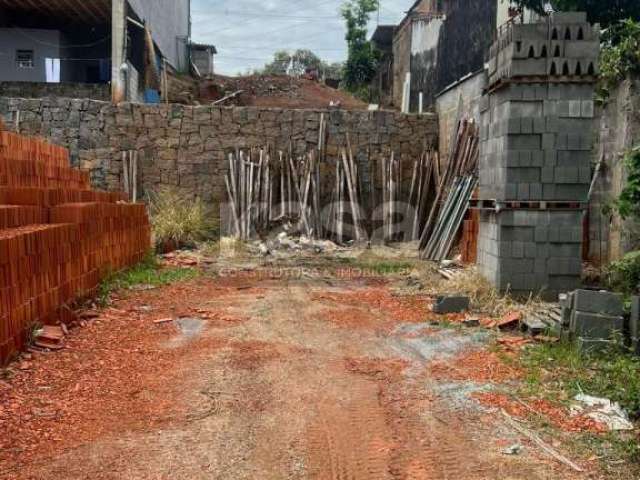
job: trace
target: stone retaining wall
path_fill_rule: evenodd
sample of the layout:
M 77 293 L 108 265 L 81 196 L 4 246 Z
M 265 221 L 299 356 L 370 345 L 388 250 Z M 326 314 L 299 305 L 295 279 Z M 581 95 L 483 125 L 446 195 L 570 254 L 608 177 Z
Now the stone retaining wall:
M 223 177 L 227 167 L 226 154 L 238 147 L 263 147 L 268 145 L 275 150 L 288 150 L 290 144 L 297 155 L 317 146 L 321 114 L 327 119 L 327 151 L 330 158 L 345 144 L 347 133 L 360 162 L 379 153 L 392 151 L 406 158 L 418 158 L 426 145 L 436 148 L 438 129 L 436 115 L 404 115 L 394 112 L 380 112 L 329 110 L 288 110 L 246 107 L 227 108 L 204 106 L 119 104 L 77 99 L 28 99 L 0 98 L 0 110 L 8 129 L 16 129 L 15 120 L 20 117 L 19 132 L 28 135 L 39 135 L 70 149 L 73 163 L 91 172 L 92 181 L 95 186 L 111 190 L 122 189 L 122 151 L 133 150 L 139 151 L 140 170 L 139 187 L 141 194 L 165 185 L 177 187 L 184 195 L 200 198 L 215 205 L 226 196 Z

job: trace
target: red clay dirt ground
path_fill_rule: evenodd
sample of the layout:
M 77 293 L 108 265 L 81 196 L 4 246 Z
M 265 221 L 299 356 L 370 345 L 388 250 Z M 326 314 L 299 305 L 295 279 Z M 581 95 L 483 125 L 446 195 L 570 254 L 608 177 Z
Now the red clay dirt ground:
M 66 349 L 57 353 L 37 354 L 12 366 L 15 375 L 0 383 L 0 479 L 328 479 L 561 479 L 584 478 L 544 455 L 505 425 L 499 412 L 482 408 L 480 403 L 449 386 L 461 379 L 508 382 L 519 374 L 484 352 L 484 334 L 433 328 L 428 322 L 429 301 L 424 297 L 399 297 L 385 281 L 361 279 L 272 279 L 252 276 L 227 278 L 204 275 L 188 282 L 146 291 L 123 291 L 96 319 L 70 333 Z M 504 447 L 519 442 L 526 446 L 524 455 L 503 455 Z M 493 362 L 497 367 L 467 368 L 465 359 Z M 164 320 L 190 317 L 179 322 Z
M 203 103 L 219 100 L 224 96 L 239 91 L 243 92 L 239 97 L 223 104 L 227 106 L 232 104 L 271 108 L 310 109 L 327 109 L 332 102 L 347 110 L 366 110 L 368 105 L 345 91 L 332 88 L 322 83 L 313 80 L 302 78 L 296 78 L 285 75 L 255 75 L 232 77 L 217 75 L 212 80 L 203 80 L 200 85 L 199 100 Z

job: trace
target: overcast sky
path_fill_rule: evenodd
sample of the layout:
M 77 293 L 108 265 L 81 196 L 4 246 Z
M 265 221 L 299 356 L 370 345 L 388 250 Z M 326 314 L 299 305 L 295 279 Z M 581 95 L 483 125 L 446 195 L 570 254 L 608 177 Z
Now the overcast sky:
M 343 61 L 346 57 L 345 33 L 344 22 L 339 13 L 342 0 L 192 0 L 193 41 L 212 44 L 217 47 L 216 66 L 217 73 L 233 75 L 261 67 L 270 60 L 275 50 L 304 48 L 312 50 L 326 61 Z M 380 24 L 397 24 L 415 0 L 381 0 Z M 371 33 L 377 24 L 377 14 L 373 13 L 370 27 Z

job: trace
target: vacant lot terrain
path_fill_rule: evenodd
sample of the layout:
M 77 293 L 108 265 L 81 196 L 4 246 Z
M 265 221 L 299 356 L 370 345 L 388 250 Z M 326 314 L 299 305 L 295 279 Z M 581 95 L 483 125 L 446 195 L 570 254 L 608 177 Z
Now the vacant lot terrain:
M 453 328 L 442 318 L 430 313 L 431 299 L 419 289 L 409 295 L 401 289 L 408 284 L 405 274 L 353 276 L 336 269 L 273 269 L 220 270 L 211 267 L 195 278 L 159 288 L 145 287 L 116 293 L 110 306 L 69 335 L 66 350 L 51 354 L 36 354 L 13 365 L 11 378 L 0 384 L 0 478 L 284 479 L 561 479 L 585 477 L 546 455 L 508 424 L 500 410 L 483 404 L 487 393 L 519 381 L 521 370 L 501 361 L 493 350 L 493 334 L 485 330 Z M 522 446 L 519 455 L 504 454 L 513 444 Z M 586 470 L 595 469 L 595 461 L 584 458 Z

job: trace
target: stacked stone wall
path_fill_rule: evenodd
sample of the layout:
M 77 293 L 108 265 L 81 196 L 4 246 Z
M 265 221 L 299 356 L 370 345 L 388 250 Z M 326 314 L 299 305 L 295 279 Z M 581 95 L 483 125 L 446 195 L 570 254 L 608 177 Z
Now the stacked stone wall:
M 91 172 L 92 185 L 109 190 L 121 190 L 123 186 L 122 151 L 139 151 L 139 191 L 142 195 L 163 186 L 172 186 L 188 197 L 198 197 L 215 206 L 226 198 L 224 182 L 228 154 L 238 148 L 271 148 L 272 152 L 292 150 L 295 155 L 301 155 L 318 146 L 320 119 L 326 120 L 326 141 L 328 158 L 335 158 L 341 148 L 347 144 L 347 138 L 362 165 L 363 184 L 368 183 L 368 158 L 392 152 L 404 158 L 418 159 L 425 147 L 437 148 L 438 125 L 435 115 L 405 115 L 391 111 L 293 110 L 247 107 L 222 107 L 205 106 L 118 104 L 78 99 L 30 99 L 0 98 L 0 112 L 8 129 L 17 130 L 26 135 L 40 136 L 70 149 L 73 163 Z

